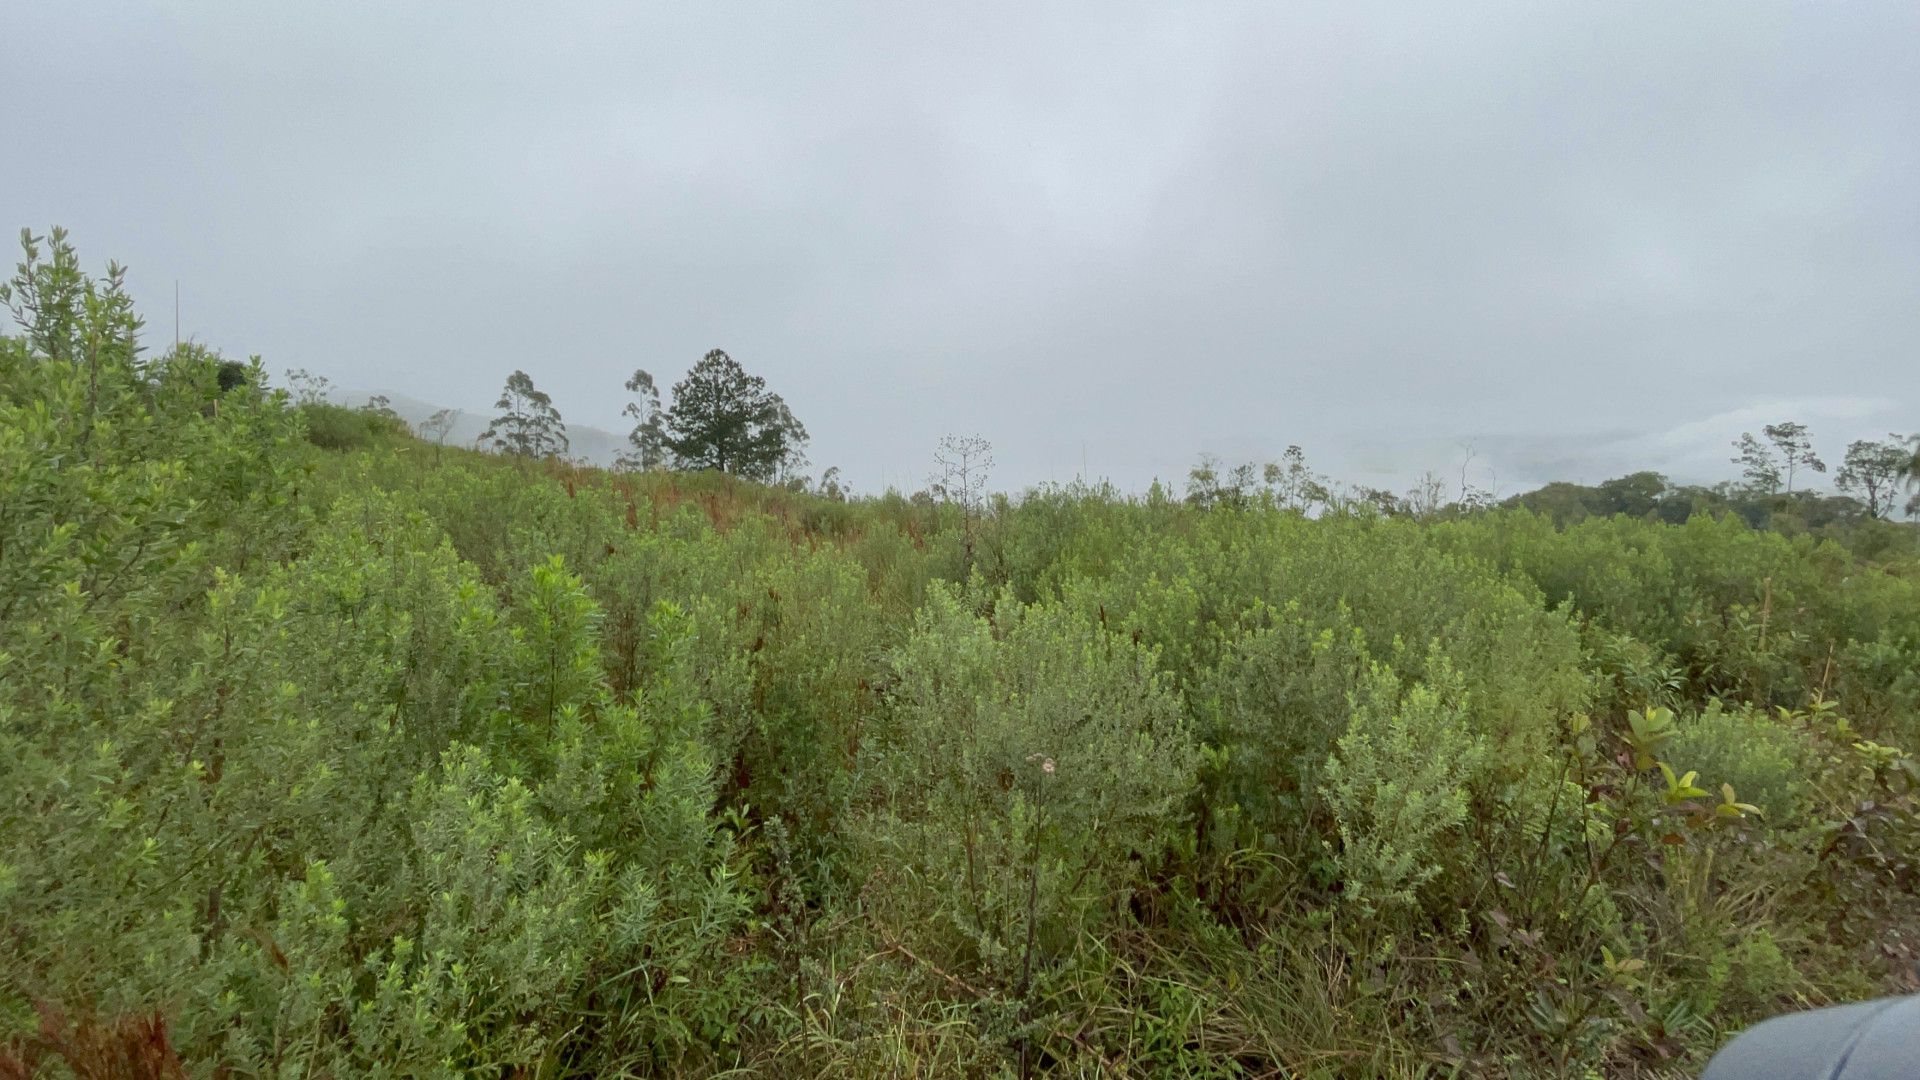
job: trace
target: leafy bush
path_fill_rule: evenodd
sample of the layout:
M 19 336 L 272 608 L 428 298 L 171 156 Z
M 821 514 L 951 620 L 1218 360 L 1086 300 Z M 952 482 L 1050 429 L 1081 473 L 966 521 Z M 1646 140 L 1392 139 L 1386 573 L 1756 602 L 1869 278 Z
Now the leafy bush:
M 1414 902 L 1416 890 L 1439 874 L 1448 861 L 1447 842 L 1463 826 L 1469 811 L 1468 788 L 1485 766 L 1486 742 L 1470 730 L 1463 684 L 1442 661 L 1433 666 L 1437 685 L 1415 685 L 1405 689 L 1391 670 L 1376 664 L 1353 702 L 1353 718 L 1325 767 L 1323 790 L 1340 835 L 1340 865 L 1348 899 L 1369 908 Z
M 861 830 L 867 863 L 893 887 L 876 906 L 894 933 L 905 934 L 1023 994 L 1032 964 L 1062 954 L 1124 912 L 1129 892 L 1142 883 L 1190 784 L 1196 756 L 1177 703 L 1154 672 L 1152 654 L 1057 607 L 1030 607 L 1002 598 L 989 619 L 973 614 L 952 591 L 935 590 L 895 660 L 894 714 L 873 763 L 874 803 Z
M 304 424 L 306 438 L 314 445 L 325 449 L 339 451 L 365 449 L 407 435 L 405 423 L 390 415 L 323 402 L 310 402 L 300 406 L 298 412 Z
M 1802 733 L 1763 713 L 1743 708 L 1728 708 L 1716 700 L 1700 715 L 1683 719 L 1666 753 L 1669 759 L 1717 783 L 1731 783 L 1741 800 L 1759 806 L 1772 819 L 1785 824 L 1806 822 L 1812 805 L 1815 756 Z

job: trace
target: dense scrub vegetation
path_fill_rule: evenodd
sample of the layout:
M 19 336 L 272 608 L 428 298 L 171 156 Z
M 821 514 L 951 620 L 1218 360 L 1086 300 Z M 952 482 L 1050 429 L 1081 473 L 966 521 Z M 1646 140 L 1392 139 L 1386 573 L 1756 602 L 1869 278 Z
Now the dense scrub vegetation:
M 1780 1010 L 1883 993 L 1909 979 L 1919 937 L 1920 564 L 1899 525 L 1870 554 L 1705 513 L 1675 524 L 1617 516 L 1561 524 L 1521 509 L 1421 522 L 1348 507 L 1310 518 L 1267 500 L 1216 506 L 1053 488 L 973 511 L 893 497 L 844 503 L 707 474 L 602 472 L 418 443 L 392 424 L 299 404 L 194 346 L 145 357 L 117 277 L 89 281 L 59 243 L 9 293 L 23 329 L 0 346 L 0 1075 L 72 1066 L 80 1075 L 569 1076 L 650 1074 L 1408 1076 L 1688 1075 L 1731 1030 Z

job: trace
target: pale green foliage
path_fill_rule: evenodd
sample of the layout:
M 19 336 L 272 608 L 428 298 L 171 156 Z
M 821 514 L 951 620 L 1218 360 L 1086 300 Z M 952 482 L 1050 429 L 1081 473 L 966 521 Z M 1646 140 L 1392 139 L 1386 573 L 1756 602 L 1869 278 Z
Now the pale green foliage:
M 577 575 L 568 573 L 563 556 L 555 555 L 533 570 L 531 588 L 521 601 L 522 622 L 516 629 L 526 654 L 524 669 L 532 675 L 514 688 L 518 713 L 531 727 L 540 729 L 536 745 L 552 741 L 557 721 L 578 722 L 602 676 L 597 622 L 600 613 Z
M 22 344 L 26 353 L 93 372 L 125 370 L 136 364 L 138 320 L 124 285 L 125 268 L 110 262 L 104 279 L 96 279 L 85 273 L 65 230 L 55 226 L 47 236 L 37 236 L 24 227 L 20 234 L 23 257 L 12 280 L 0 284 L 0 301 L 23 332 Z
M 1813 754 L 1802 734 L 1764 713 L 1741 708 L 1728 708 L 1716 701 L 1699 715 L 1682 717 L 1664 755 L 1677 766 L 1697 771 L 1712 784 L 1731 783 L 1741 800 L 1761 807 L 1769 817 L 1784 822 L 1804 821 L 1812 795 Z
M 507 611 L 426 515 L 376 488 L 314 510 L 292 502 L 298 416 L 251 380 L 220 390 L 217 358 L 191 349 L 137 368 L 130 351 L 67 363 L 77 343 L 120 340 L 107 329 L 65 329 L 48 315 L 35 333 L 59 348 L 57 360 L 2 338 L 0 476 L 8 486 L 0 561 L 0 827 L 0 921 L 10 929 L 0 960 L 0 1045 L 27 1020 L 30 1001 L 81 1002 L 110 1016 L 168 1003 L 174 1046 L 188 1057 L 260 1074 L 442 1075 L 483 1065 L 572 1061 L 585 1072 L 672 1060 L 723 1038 L 735 1005 L 710 993 L 726 977 L 710 963 L 742 918 L 729 844 L 715 832 L 715 763 L 704 742 L 709 714 L 692 687 L 686 617 L 667 604 L 646 613 L 652 665 L 626 702 L 614 700 L 601 662 L 599 609 L 561 562 L 542 558 Z M 596 1036 L 573 1043 L 581 1015 L 591 1013 Z
M 916 620 L 914 633 L 895 657 L 894 717 L 875 769 L 879 801 L 860 832 L 874 867 L 899 882 L 885 914 L 898 933 L 924 938 L 1011 983 L 1030 927 L 1048 955 L 1073 947 L 1077 935 L 1114 916 L 1190 785 L 1195 753 L 1175 700 L 1153 672 L 1152 655 L 1059 608 L 1029 608 L 1002 599 L 990 620 L 972 613 L 953 592 L 937 590 Z
M 68 879 L 57 907 L 9 911 L 40 974 L 24 986 L 132 990 L 123 1008 L 152 996 L 211 995 L 183 1013 L 178 1042 L 272 1069 L 343 1068 L 353 1072 L 435 1066 L 450 1054 L 526 1064 L 551 1055 L 580 994 L 617 1005 L 626 1033 L 607 1047 L 652 1057 L 692 1034 L 668 990 L 694 984 L 704 957 L 737 922 L 739 903 L 710 823 L 714 769 L 701 741 L 706 712 L 685 694 L 684 617 L 664 606 L 651 619 L 666 669 L 633 706 L 610 701 L 591 636 L 598 614 L 576 578 L 554 563 L 536 568 L 527 609 L 512 636 L 431 532 L 373 501 L 336 510 L 341 528 L 257 589 L 227 577 L 208 595 L 206 628 L 145 678 L 169 687 L 168 697 L 133 697 L 137 709 L 114 723 L 131 741 L 95 743 L 89 755 L 44 757 L 28 790 L 68 792 L 36 817 L 48 831 L 26 873 Z M 433 750 L 451 736 L 480 738 L 552 779 L 500 777 L 477 748 L 451 751 L 444 767 Z M 375 999 L 361 1002 L 352 956 L 369 948 Z M 275 865 L 305 875 L 299 886 L 276 887 Z M 344 1043 L 330 1016 L 353 1000 Z M 86 927 L 124 926 L 112 942 L 91 937 Z M 102 818 L 126 823 L 104 833 L 77 823 Z
M 1335 819 L 1340 837 L 1339 861 L 1348 899 L 1369 907 L 1413 902 L 1417 890 L 1441 872 L 1450 854 L 1447 848 L 1468 814 L 1468 788 L 1485 766 L 1487 751 L 1484 741 L 1470 730 L 1463 683 L 1442 660 L 1431 667 L 1432 683 L 1404 687 L 1392 671 L 1377 663 L 1352 701 L 1351 722 L 1326 763 L 1323 791 Z

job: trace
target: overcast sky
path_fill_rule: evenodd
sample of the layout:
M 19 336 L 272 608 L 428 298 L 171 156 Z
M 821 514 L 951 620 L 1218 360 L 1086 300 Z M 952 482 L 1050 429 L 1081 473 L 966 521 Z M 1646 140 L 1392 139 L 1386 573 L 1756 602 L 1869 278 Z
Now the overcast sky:
M 768 379 L 810 429 L 815 468 L 836 463 L 859 489 L 922 483 L 939 434 L 979 432 L 995 445 L 999 488 L 1093 473 L 1137 490 L 1154 476 L 1179 479 L 1201 450 L 1232 460 L 1274 458 L 1291 442 L 1343 480 L 1400 486 L 1426 467 L 1457 475 L 1468 442 L 1476 481 L 1510 493 L 1552 478 L 1595 480 L 1644 466 L 1706 481 L 1730 475 L 1731 437 L 1773 419 L 1803 419 L 1830 460 L 1853 438 L 1920 429 L 1920 3 L 1232 4 L 634 4 L 165 4 L 4 1 L 2 225 L 69 226 L 90 265 L 126 262 L 156 344 L 170 339 L 176 278 L 188 334 L 229 353 L 326 373 L 337 384 L 485 411 L 509 370 L 526 369 L 570 421 L 619 429 L 623 379 L 640 366 L 667 384 L 714 346 Z

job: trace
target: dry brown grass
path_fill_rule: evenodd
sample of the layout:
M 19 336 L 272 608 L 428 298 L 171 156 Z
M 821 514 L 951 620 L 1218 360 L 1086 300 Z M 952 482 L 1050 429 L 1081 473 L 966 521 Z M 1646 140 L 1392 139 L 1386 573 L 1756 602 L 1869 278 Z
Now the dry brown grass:
M 64 1064 L 78 1080 L 185 1080 L 186 1072 L 169 1039 L 166 1020 L 158 1010 L 104 1019 L 85 1012 L 72 1016 L 52 1002 L 37 1005 L 40 1021 L 38 1034 L 0 1048 L 0 1080 L 30 1080 L 56 1061 Z

